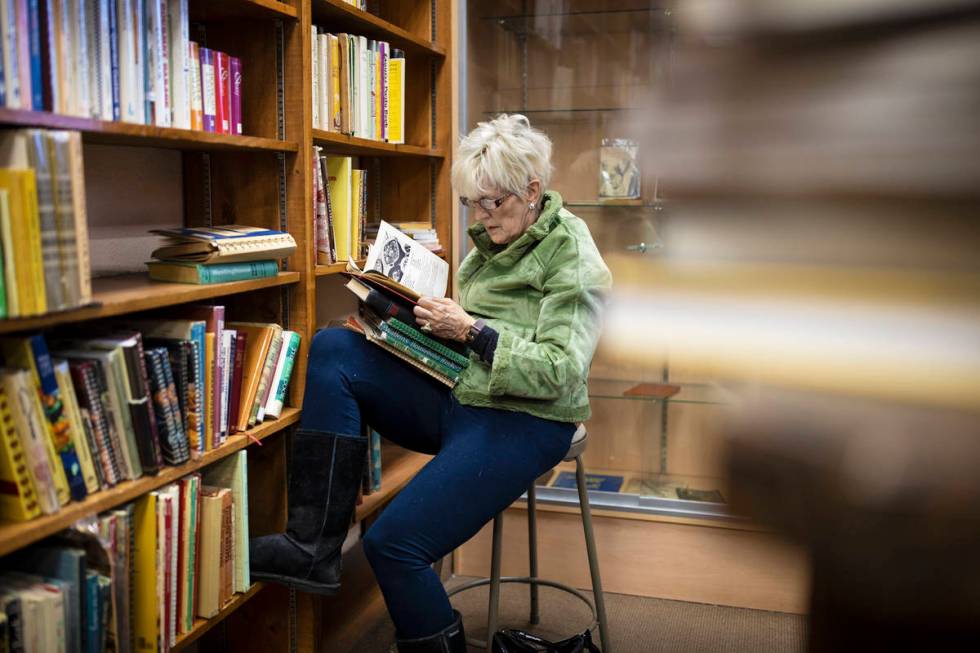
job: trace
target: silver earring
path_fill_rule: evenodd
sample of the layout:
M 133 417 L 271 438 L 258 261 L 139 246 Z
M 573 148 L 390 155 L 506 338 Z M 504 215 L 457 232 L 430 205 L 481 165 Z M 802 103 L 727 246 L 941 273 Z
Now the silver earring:
M 531 202 L 528 206 L 530 210 L 534 210 L 535 206 L 535 203 Z

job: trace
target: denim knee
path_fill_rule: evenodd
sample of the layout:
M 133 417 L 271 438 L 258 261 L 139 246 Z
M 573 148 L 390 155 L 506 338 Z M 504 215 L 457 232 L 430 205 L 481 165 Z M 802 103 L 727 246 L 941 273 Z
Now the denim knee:
M 315 334 L 311 342 L 308 365 L 312 367 L 315 363 L 318 367 L 326 365 L 333 366 L 338 365 L 345 360 L 345 353 L 349 353 L 352 347 L 356 346 L 363 337 L 346 328 L 326 328 L 319 331 Z
M 406 566 L 414 569 L 427 567 L 431 563 L 426 560 L 424 555 L 410 546 L 403 535 L 383 527 L 384 523 L 380 521 L 374 524 L 362 538 L 362 544 L 365 555 L 376 574 L 381 571 L 392 566 Z

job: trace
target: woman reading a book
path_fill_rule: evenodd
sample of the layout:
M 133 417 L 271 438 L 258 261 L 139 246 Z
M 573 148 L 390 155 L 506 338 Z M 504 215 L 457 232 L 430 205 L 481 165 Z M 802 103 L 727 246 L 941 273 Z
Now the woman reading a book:
M 503 116 L 479 126 L 462 141 L 452 172 L 453 186 L 477 221 L 468 231 L 474 246 L 458 270 L 460 304 L 445 298 L 423 297 L 414 310 L 417 325 L 436 337 L 468 344 L 471 359 L 452 390 L 348 329 L 324 329 L 312 340 L 300 429 L 294 434 L 289 483 L 287 533 L 252 539 L 251 556 L 252 580 L 280 581 L 302 590 L 330 594 L 339 587 L 341 545 L 347 533 L 365 465 L 365 423 L 398 445 L 435 456 L 393 500 L 364 537 L 363 545 L 396 626 L 400 653 L 466 651 L 462 625 L 431 565 L 461 545 L 565 456 L 577 423 L 590 417 L 586 380 L 597 340 L 601 303 L 612 281 L 584 222 L 563 208 L 560 194 L 546 189 L 551 176 L 551 141 L 520 115 Z

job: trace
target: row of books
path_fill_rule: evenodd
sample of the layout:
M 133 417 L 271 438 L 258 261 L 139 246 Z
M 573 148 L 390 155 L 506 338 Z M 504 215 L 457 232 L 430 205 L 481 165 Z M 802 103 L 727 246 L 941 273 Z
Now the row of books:
M 333 34 L 312 25 L 312 116 L 314 128 L 347 134 L 362 138 L 398 144 L 405 142 L 405 53 L 386 42 L 344 33 Z
M 91 0 L 87 2 L 60 0 L 1 0 L 0 23 L 4 36 L 0 50 L 0 105 L 10 108 L 41 110 L 88 118 L 236 134 L 241 134 L 242 63 L 238 58 L 201 46 L 189 38 L 188 0 Z
M 165 238 L 163 245 L 152 252 L 152 257 L 158 260 L 147 263 L 150 278 L 161 281 L 202 284 L 220 283 L 276 276 L 279 272 L 278 259 L 287 257 L 295 253 L 296 243 L 292 236 L 286 232 L 245 225 L 222 225 L 211 227 L 189 227 L 174 229 L 155 229 L 150 231 Z
M 436 231 L 429 222 L 405 222 L 403 223 L 393 223 L 392 226 L 433 253 L 441 253 L 443 248 Z M 363 234 L 365 246 L 369 246 L 374 243 L 378 235 L 380 223 L 366 224 Z
M 54 537 L 16 553 L 3 561 L 4 571 L 0 571 L 0 650 L 61 653 L 67 651 L 130 653 L 134 651 L 167 651 L 194 626 L 195 618 L 212 618 L 236 593 L 248 590 L 250 581 L 248 549 L 248 473 L 245 449 L 207 468 L 202 474 L 193 474 L 142 497 L 135 502 L 96 516 L 88 517 Z
M 0 318 L 32 316 L 91 303 L 89 248 L 81 138 L 78 132 L 26 129 L 0 131 L 0 258 Z
M 350 157 L 325 155 L 320 147 L 314 146 L 314 226 L 317 264 L 328 264 L 363 257 L 365 247 L 362 236 L 365 230 L 368 210 L 367 188 L 368 170 L 354 168 L 354 159 Z
M 108 326 L 92 336 L 52 337 L 49 342 L 43 335 L 0 339 L 4 365 L 0 370 L 0 520 L 21 521 L 56 512 L 64 505 L 124 481 L 158 473 L 166 465 L 179 465 L 225 441 L 229 433 L 244 430 L 268 417 L 280 416 L 300 337 L 274 324 L 224 322 L 224 306 L 202 306 L 183 309 L 187 319 L 150 319 Z

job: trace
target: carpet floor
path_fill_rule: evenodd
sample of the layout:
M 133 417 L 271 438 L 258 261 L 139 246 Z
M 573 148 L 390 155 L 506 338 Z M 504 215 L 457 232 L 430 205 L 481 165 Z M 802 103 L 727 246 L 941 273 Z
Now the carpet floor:
M 606 602 L 613 653 L 801 653 L 805 652 L 806 618 L 798 615 L 606 593 Z M 527 629 L 546 638 L 558 640 L 585 629 L 589 619 L 588 609 L 577 598 L 547 587 L 540 588 L 541 624 L 531 628 L 528 622 L 528 590 L 526 586 L 505 583 L 501 590 L 500 627 Z M 453 604 L 461 612 L 468 635 L 485 639 L 488 589 L 481 587 L 453 597 Z M 367 629 L 350 653 L 388 653 L 394 640 L 394 628 L 387 616 Z M 446 583 L 451 588 L 472 579 L 457 576 Z M 470 653 L 483 650 L 470 647 Z

